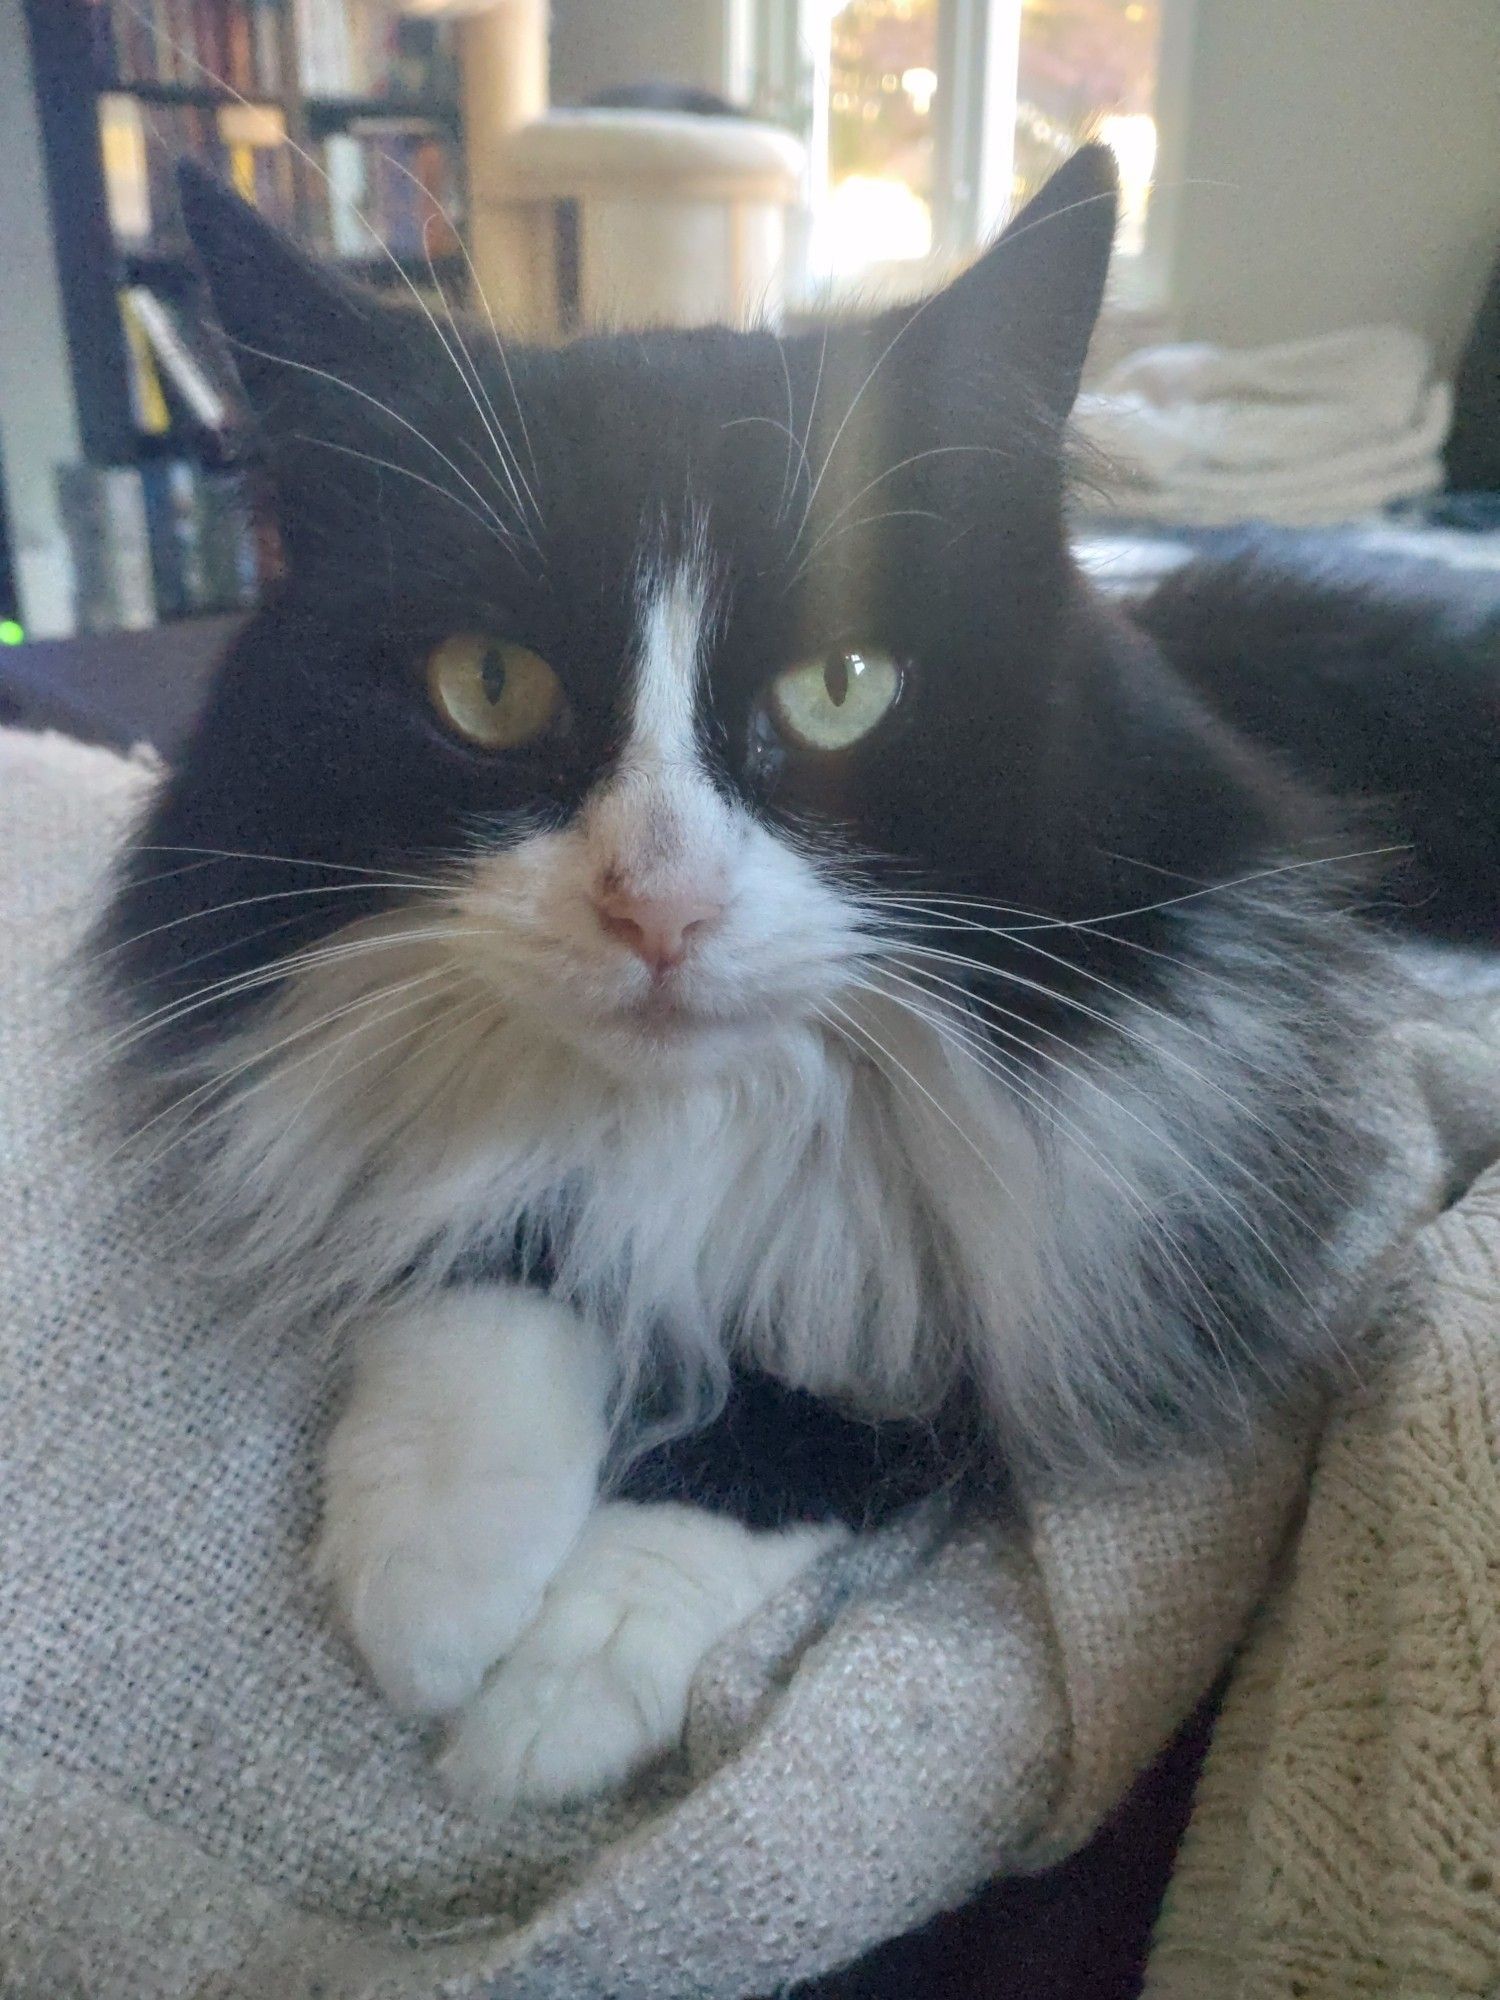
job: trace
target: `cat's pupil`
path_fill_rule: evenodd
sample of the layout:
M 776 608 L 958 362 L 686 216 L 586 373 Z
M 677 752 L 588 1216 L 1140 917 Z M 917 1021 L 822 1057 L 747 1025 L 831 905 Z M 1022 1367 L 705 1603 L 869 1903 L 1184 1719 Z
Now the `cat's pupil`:
M 485 647 L 481 666 L 481 680 L 486 697 L 492 705 L 498 704 L 503 693 L 507 676 L 507 667 L 504 647 L 494 644 Z
M 825 689 L 832 704 L 840 708 L 847 699 L 851 682 L 850 662 L 847 655 L 840 654 L 829 659 L 824 668 L 824 679 Z

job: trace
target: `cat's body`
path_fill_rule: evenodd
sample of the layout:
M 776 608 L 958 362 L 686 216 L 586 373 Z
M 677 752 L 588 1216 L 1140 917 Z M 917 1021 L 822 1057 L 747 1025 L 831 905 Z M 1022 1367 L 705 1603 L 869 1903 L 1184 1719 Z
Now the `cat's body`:
M 189 210 L 273 456 L 289 574 L 227 660 L 208 714 L 123 869 L 108 962 L 135 1009 L 160 1008 L 138 1040 L 191 1164 L 197 1228 L 261 1313 L 345 1329 L 353 1384 L 330 1449 L 322 1559 L 347 1625 L 394 1700 L 458 1717 L 446 1766 L 470 1797 L 567 1796 L 621 1777 L 675 1738 L 703 1651 L 855 1521 L 961 1475 L 1099 1475 L 1162 1450 L 1241 1437 L 1252 1406 L 1305 1389 L 1337 1351 L 1352 1305 L 1338 1235 L 1378 1163 L 1361 1117 L 1361 1065 L 1381 1000 L 1345 857 L 1379 844 L 1320 787 L 1316 744 L 1287 729 L 1283 762 L 1222 719 L 1189 582 L 1131 621 L 1089 592 L 1066 547 L 1062 434 L 1105 272 L 1114 202 L 1104 157 L 1086 152 L 968 278 L 918 312 L 793 340 L 720 331 L 616 338 L 538 354 L 383 311 L 321 276 L 210 188 L 188 187 Z

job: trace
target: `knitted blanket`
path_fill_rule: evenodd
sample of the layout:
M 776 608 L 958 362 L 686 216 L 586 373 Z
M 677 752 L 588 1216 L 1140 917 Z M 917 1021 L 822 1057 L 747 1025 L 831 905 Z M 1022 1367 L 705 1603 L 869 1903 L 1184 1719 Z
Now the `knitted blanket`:
M 1114 1497 L 1022 1499 L 1010 1517 L 957 1523 L 923 1510 L 800 1580 L 704 1666 L 682 1755 L 628 1796 L 585 1809 L 485 1822 L 444 1804 L 421 1732 L 387 1712 L 328 1625 L 305 1563 L 330 1386 L 326 1361 L 296 1328 L 253 1349 L 216 1321 L 206 1292 L 155 1229 L 149 1181 L 122 1171 L 82 1113 L 90 1054 L 61 967 L 96 903 L 112 843 L 151 779 L 144 766 L 54 739 L 0 734 L 0 1433 L 0 1993 L 13 2000 L 399 2000 L 399 1996 L 741 2000 L 832 1967 L 961 1898 L 993 1872 L 1045 1866 L 1082 1842 L 1193 1705 L 1246 1628 L 1302 1499 L 1303 1441 L 1267 1435 L 1237 1460 L 1173 1467 Z M 1411 1383 L 1334 1430 L 1313 1507 L 1331 1558 L 1365 1535 L 1362 1576 L 1382 1579 L 1349 1605 L 1355 1663 L 1321 1652 L 1296 1613 L 1301 1599 L 1343 1586 L 1317 1575 L 1320 1530 L 1258 1655 L 1272 1661 L 1237 1700 L 1225 1741 L 1260 1744 L 1253 1715 L 1336 1669 L 1438 1690 L 1445 1655 L 1408 1630 L 1402 1658 L 1377 1667 L 1381 1621 L 1443 1586 L 1443 1644 L 1483 1608 L 1475 1575 L 1446 1573 L 1445 1507 L 1380 1496 L 1405 1542 L 1379 1561 L 1369 1514 L 1341 1540 L 1340 1491 L 1412 1466 L 1381 1426 L 1417 1420 Z M 1388 1189 L 1348 1237 L 1351 1284 L 1385 1267 L 1500 1131 L 1489 1047 L 1471 1030 L 1417 1019 L 1388 1052 L 1380 1098 L 1403 1141 Z M 1452 1231 L 1495 1229 L 1494 1191 L 1423 1237 L 1415 1263 L 1437 1312 Z M 1445 1439 L 1464 1509 L 1478 1483 L 1479 1404 Z M 1206 1826 L 1200 1873 L 1239 1868 Z M 1264 1759 L 1255 1810 L 1269 1823 L 1280 1796 Z M 1496 1278 L 1468 1262 L 1453 1283 L 1493 1296 Z M 1245 1905 L 1245 1923 L 1279 1923 L 1269 1891 Z M 1373 1717 L 1396 1771 L 1399 1724 Z M 1177 1934 L 1191 1957 L 1196 1890 Z M 1325 1839 L 1340 1840 L 1347 1815 L 1330 1808 Z M 1453 1561 L 1478 1554 L 1453 1531 Z
M 1400 1345 L 1377 1386 L 1336 1415 L 1320 1446 L 1296 1557 L 1245 1647 L 1213 1742 L 1152 1955 L 1145 2000 L 1492 2000 L 1500 1993 L 1500 1171 L 1491 1171 L 1412 1244 L 1401 1284 L 1385 1305 Z M 1471 1111 L 1495 1080 L 1476 1075 Z

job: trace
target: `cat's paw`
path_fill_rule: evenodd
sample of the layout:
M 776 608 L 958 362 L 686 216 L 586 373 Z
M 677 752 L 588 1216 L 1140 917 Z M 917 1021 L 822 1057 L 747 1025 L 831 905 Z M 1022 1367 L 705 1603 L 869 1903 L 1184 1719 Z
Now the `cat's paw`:
M 439 1763 L 449 1794 L 472 1808 L 494 1811 L 529 1802 L 553 1804 L 578 1799 L 619 1784 L 680 1741 L 694 1676 L 708 1650 L 815 1557 L 842 1540 L 844 1530 L 817 1526 L 757 1535 L 733 1521 L 684 1506 L 616 1503 L 598 1511 L 547 1592 L 540 1615 L 459 1720 Z
M 599 1341 L 567 1308 L 513 1287 L 452 1288 L 417 1310 L 391 1314 L 364 1336 L 351 1400 L 328 1445 L 323 1526 L 314 1566 L 332 1593 L 337 1614 L 384 1695 L 403 1712 L 447 1714 L 475 1695 L 487 1670 L 514 1645 L 590 1513 L 603 1441 L 607 1369 Z
M 447 1490 L 387 1489 L 348 1509 L 330 1505 L 314 1560 L 316 1573 L 330 1590 L 339 1621 L 386 1699 L 399 1710 L 417 1715 L 450 1713 L 473 1696 L 493 1663 L 509 1651 L 539 1606 L 546 1583 L 577 1527 L 581 1510 L 575 1509 L 550 1548 L 533 1534 L 525 1539 L 524 1560 L 496 1544 L 494 1525 L 551 1511 L 549 1495 L 459 1484 Z

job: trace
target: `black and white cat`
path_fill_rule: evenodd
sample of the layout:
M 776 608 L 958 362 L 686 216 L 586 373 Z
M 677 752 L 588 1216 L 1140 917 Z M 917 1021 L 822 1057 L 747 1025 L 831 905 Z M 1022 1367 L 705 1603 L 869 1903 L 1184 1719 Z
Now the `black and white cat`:
M 1086 586 L 1068 552 L 1064 432 L 1105 279 L 1116 208 L 1108 154 L 1085 148 L 967 275 L 919 308 L 792 337 L 718 329 L 591 338 L 557 351 L 502 346 L 492 327 L 385 305 L 315 266 L 212 182 L 186 178 L 184 205 L 265 446 L 286 555 L 286 576 L 227 656 L 203 721 L 122 864 L 107 957 L 188 1162 L 194 1228 L 264 1316 L 343 1329 L 353 1379 L 328 1451 L 321 1569 L 377 1682 L 403 1709 L 451 1717 L 446 1776 L 471 1801 L 569 1798 L 619 1780 L 676 1740 L 705 1650 L 857 1522 L 959 1473 L 1020 1461 L 1056 1477 L 1107 1474 L 1157 1452 L 1234 1437 L 1255 1401 L 1296 1392 L 1338 1346 L 1336 1228 L 1373 1166 L 1356 1105 L 1375 987 L 1342 858 L 1371 839 L 1210 705 L 1217 635 L 1256 614 L 1248 575 L 1169 586 L 1155 613 L 1180 662 Z M 1263 700 L 1319 769 L 1316 666 L 1275 656 L 1302 696 Z

